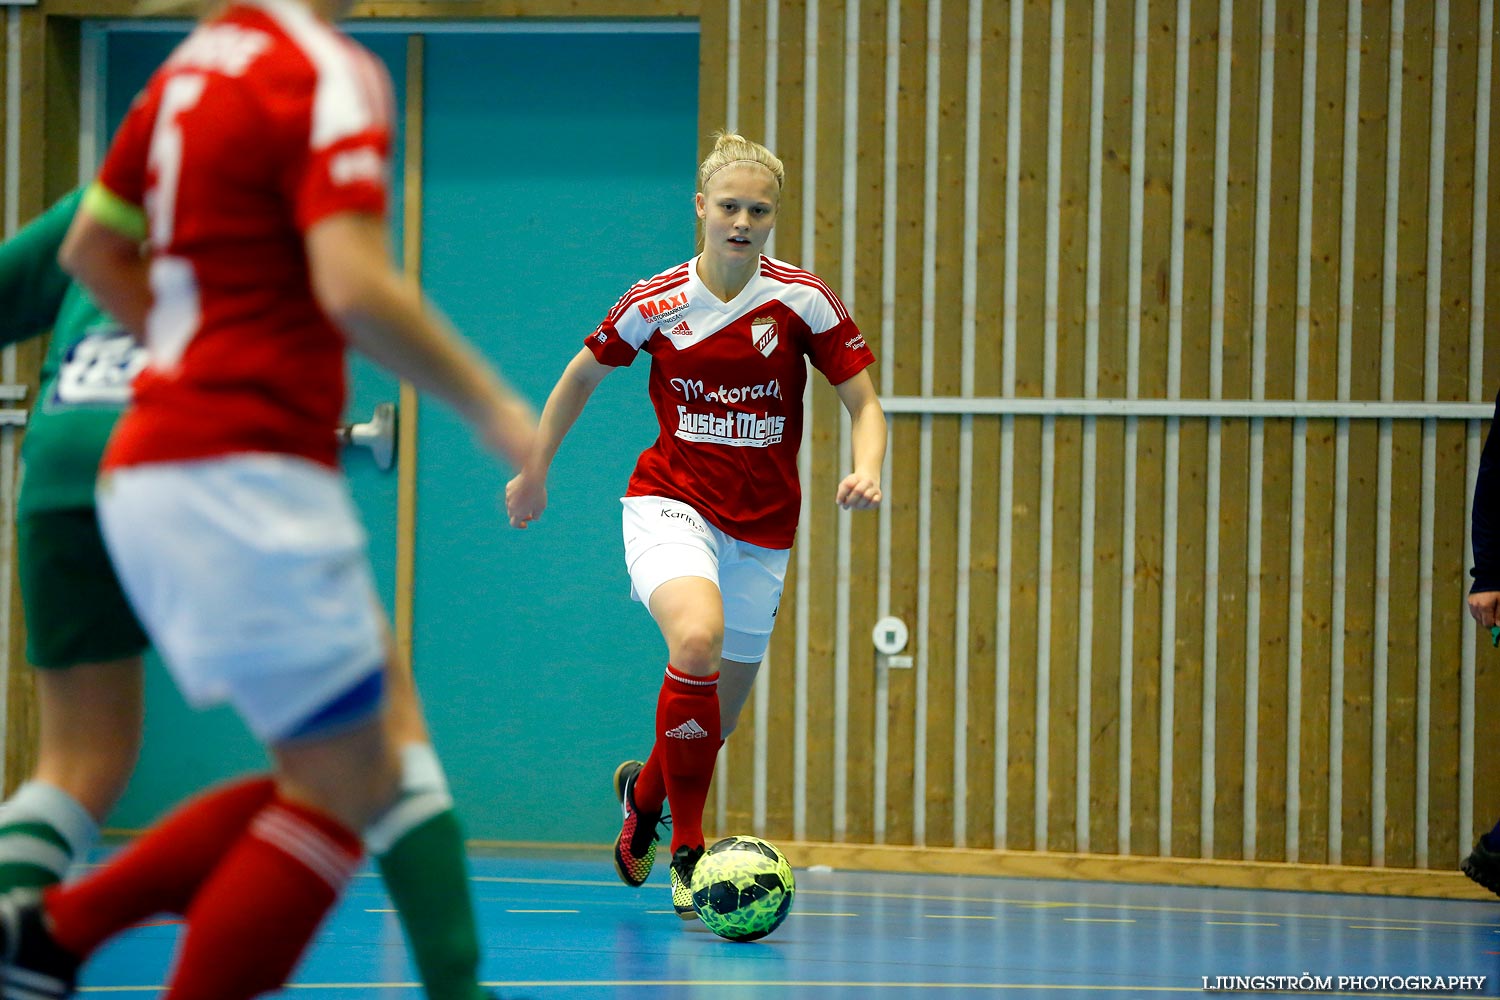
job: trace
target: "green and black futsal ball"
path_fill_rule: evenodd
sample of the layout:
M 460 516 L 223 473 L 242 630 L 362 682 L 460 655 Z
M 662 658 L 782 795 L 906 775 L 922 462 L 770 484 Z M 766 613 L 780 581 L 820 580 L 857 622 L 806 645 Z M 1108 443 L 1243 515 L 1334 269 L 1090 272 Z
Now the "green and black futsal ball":
M 781 925 L 790 909 L 795 890 L 793 871 L 782 853 L 772 844 L 751 836 L 732 836 L 710 846 L 694 869 L 691 886 L 694 906 L 700 918 L 715 934 L 732 941 L 752 941 L 764 937 Z

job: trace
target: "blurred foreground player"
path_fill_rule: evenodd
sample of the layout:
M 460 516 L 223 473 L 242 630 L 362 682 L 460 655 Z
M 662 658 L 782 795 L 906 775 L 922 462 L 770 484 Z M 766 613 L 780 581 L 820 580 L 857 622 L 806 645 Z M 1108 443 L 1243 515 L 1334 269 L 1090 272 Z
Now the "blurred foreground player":
M 405 762 L 384 692 L 391 653 L 364 552 L 365 538 L 338 467 L 334 428 L 344 409 L 344 338 L 387 368 L 451 402 L 497 455 L 519 467 L 535 433 L 532 413 L 393 270 L 385 233 L 391 90 L 379 61 L 333 28 L 335 0 L 256 0 L 222 6 L 175 51 L 131 109 L 62 249 L 64 263 L 147 348 L 150 361 L 106 454 L 98 491 L 101 526 L 125 590 L 187 699 L 200 706 L 228 700 L 271 751 L 276 776 L 224 786 L 188 803 L 88 880 L 46 892 L 40 907 L 8 898 L 0 909 L 8 992 L 25 986 L 31 996 L 68 996 L 76 963 L 112 934 L 157 911 L 182 912 L 187 926 L 166 997 L 227 1000 L 258 995 L 281 986 L 361 857 L 361 835 L 391 844 L 435 814 L 432 794 L 402 795 L 403 782 L 445 797 L 435 759 Z

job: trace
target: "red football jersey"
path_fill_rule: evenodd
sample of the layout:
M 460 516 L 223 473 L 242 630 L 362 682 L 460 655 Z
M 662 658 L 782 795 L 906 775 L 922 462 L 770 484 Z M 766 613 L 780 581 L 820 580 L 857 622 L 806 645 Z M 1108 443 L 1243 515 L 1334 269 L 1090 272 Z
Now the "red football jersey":
M 145 333 L 150 363 L 134 383 L 134 406 L 122 417 L 105 458 L 105 467 L 248 452 L 286 453 L 337 466 L 336 430 L 345 401 L 345 341 L 312 295 L 303 236 L 314 223 L 333 214 L 351 211 L 385 216 L 393 99 L 389 78 L 376 57 L 292 0 L 243 0 L 194 30 L 159 69 L 131 108 L 113 142 L 98 180 L 112 194 L 146 210 L 153 299 Z
M 756 274 L 730 303 L 719 300 L 697 277 L 697 258 L 631 287 L 586 342 L 601 364 L 629 366 L 642 348 L 652 356 L 648 390 L 660 425 L 659 439 L 640 456 L 626 494 L 666 496 L 689 504 L 730 537 L 768 548 L 790 548 L 796 533 L 800 499 L 797 457 L 802 435 L 806 358 L 836 386 L 870 365 L 875 358 L 841 300 L 814 274 L 763 255 Z

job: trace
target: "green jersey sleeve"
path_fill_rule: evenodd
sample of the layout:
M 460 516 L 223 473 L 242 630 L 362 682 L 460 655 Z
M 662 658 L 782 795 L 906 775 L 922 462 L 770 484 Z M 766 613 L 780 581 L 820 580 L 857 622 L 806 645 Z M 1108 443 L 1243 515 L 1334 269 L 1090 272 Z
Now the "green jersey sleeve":
M 81 188 L 64 197 L 6 241 L 0 244 L 0 346 L 12 344 L 50 330 L 55 321 L 71 280 L 58 264 L 57 255 L 83 196 Z

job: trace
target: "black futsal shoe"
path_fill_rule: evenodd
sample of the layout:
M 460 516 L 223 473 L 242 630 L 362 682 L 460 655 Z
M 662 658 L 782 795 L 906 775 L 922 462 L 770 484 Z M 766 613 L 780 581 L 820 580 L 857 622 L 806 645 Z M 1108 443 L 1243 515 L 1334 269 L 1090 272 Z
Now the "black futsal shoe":
M 660 833 L 659 827 L 665 824 L 661 809 L 650 813 L 640 810 L 635 804 L 634 785 L 644 765 L 640 761 L 630 760 L 620 763 L 615 772 L 613 784 L 616 798 L 621 802 L 623 822 L 614 847 L 614 860 L 617 873 L 624 884 L 637 888 L 645 883 L 654 865 Z
M 703 857 L 704 851 L 703 846 L 689 847 L 685 845 L 678 848 L 673 855 L 670 868 L 670 883 L 673 907 L 677 915 L 684 920 L 697 920 L 697 913 L 693 903 L 692 878 L 697 863 Z
M 1472 851 L 1461 864 L 1462 871 L 1473 881 L 1495 893 L 1500 896 L 1500 853 L 1491 850 L 1486 843 L 1486 838 L 1481 836 Z
M 40 894 L 35 889 L 17 889 L 0 897 L 0 997 L 30 1000 L 63 1000 L 74 995 L 79 960 L 60 946 L 52 936 L 46 925 Z

